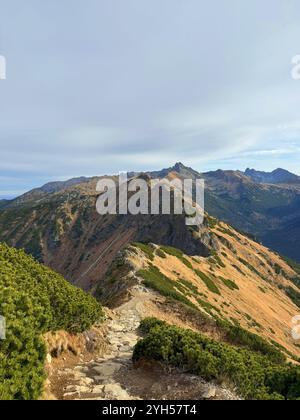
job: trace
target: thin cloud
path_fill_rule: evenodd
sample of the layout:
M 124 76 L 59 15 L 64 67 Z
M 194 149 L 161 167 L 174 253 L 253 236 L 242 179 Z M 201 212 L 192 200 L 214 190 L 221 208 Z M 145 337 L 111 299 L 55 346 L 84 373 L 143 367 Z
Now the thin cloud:
M 245 2 L 233 0 L 188 0 L 153 0 L 149 2 L 116 0 L 112 2 L 73 0 L 42 2 L 31 0 L 22 3 L 12 0 L 1 8 L 1 33 L 0 54 L 6 55 L 8 67 L 7 81 L 0 82 L 0 186 L 2 193 L 25 190 L 53 179 L 66 179 L 71 174 L 88 176 L 128 170 L 159 169 L 180 160 L 200 171 L 208 169 L 251 166 L 266 169 L 282 166 L 295 171 L 300 157 L 299 144 L 300 134 L 299 107 L 300 83 L 291 79 L 291 57 L 300 53 L 299 0 L 272 0 Z

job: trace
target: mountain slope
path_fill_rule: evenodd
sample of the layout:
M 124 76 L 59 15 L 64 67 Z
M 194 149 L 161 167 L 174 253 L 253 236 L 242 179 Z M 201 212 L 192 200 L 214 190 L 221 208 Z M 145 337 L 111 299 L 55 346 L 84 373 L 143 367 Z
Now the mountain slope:
M 293 339 L 291 333 L 291 319 L 298 314 L 300 304 L 299 273 L 280 257 L 256 242 L 242 235 L 224 223 L 210 220 L 213 225 L 209 231 L 214 245 L 211 249 L 211 257 L 187 256 L 177 249 L 161 246 L 136 244 L 117 259 L 106 277 L 99 284 L 95 295 L 105 304 L 115 306 L 130 298 L 130 289 L 138 283 L 156 291 L 167 299 L 164 305 L 159 305 L 160 311 L 159 318 L 174 322 L 180 326 L 192 326 L 194 317 L 180 312 L 182 306 L 205 313 L 210 317 L 219 318 L 259 335 L 270 342 L 276 342 L 277 347 L 286 349 L 286 354 L 293 358 L 300 357 L 299 345 Z M 180 313 L 176 317 L 176 304 Z M 172 304 L 168 303 L 171 298 Z
M 150 241 L 182 248 L 188 253 L 207 255 L 207 248 L 202 242 L 194 238 L 194 232 L 186 227 L 184 215 L 143 215 L 131 216 L 113 215 L 101 216 L 96 211 L 97 194 L 96 189 L 97 178 L 90 182 L 70 187 L 63 191 L 48 194 L 43 199 L 22 205 L 18 205 L 0 212 L 0 239 L 17 248 L 23 248 L 48 266 L 63 274 L 69 281 L 86 289 L 91 289 L 102 278 L 118 251 L 132 241 Z
M 242 231 L 250 233 L 271 248 L 282 254 L 300 261 L 300 247 L 291 247 L 291 243 L 298 244 L 298 232 L 290 230 L 288 239 L 284 233 L 286 228 L 299 220 L 300 216 L 300 190 L 299 177 L 286 171 L 279 169 L 269 174 L 250 170 L 245 173 L 238 171 L 221 170 L 204 173 L 198 173 L 194 170 L 185 166 L 181 163 L 177 163 L 174 167 L 155 172 L 146 172 L 151 178 L 164 177 L 169 174 L 183 179 L 188 178 L 193 179 L 200 178 L 205 180 L 205 209 L 211 215 L 227 222 Z
M 119 252 L 108 272 L 98 283 L 94 293 L 101 302 L 111 308 L 108 324 L 108 339 L 111 344 L 111 352 L 100 359 L 76 365 L 76 376 L 73 369 L 57 371 L 57 376 L 66 378 L 65 388 L 56 391 L 56 395 L 63 399 L 84 399 L 88 398 L 113 399 L 238 399 L 294 399 L 299 397 L 300 370 L 296 365 L 299 360 L 300 352 L 298 342 L 292 339 L 291 320 L 299 311 L 300 299 L 300 266 L 282 260 L 279 256 L 222 222 L 207 216 L 200 236 L 211 252 L 209 257 L 184 254 L 181 250 L 169 246 L 141 243 L 133 243 Z M 166 369 L 162 364 L 156 361 L 167 363 Z
M 0 209 L 3 208 L 9 204 L 9 200 L 3 199 L 1 200 L 0 201 Z

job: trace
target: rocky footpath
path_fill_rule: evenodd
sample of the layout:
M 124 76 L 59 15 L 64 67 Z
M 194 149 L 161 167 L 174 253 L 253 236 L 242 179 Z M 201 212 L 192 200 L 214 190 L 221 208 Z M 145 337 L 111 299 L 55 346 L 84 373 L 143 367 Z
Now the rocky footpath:
M 81 362 L 69 368 L 62 366 L 56 370 L 52 385 L 52 392 L 57 399 L 72 400 L 115 400 L 162 399 L 168 400 L 177 399 L 212 399 L 233 400 L 238 399 L 235 394 L 224 387 L 204 382 L 201 378 L 171 369 L 167 369 L 158 364 L 150 364 L 133 366 L 132 359 L 133 348 L 139 338 L 138 327 L 141 319 L 149 315 L 149 306 L 147 306 L 152 294 L 138 287 L 133 292 L 132 299 L 111 313 L 110 319 L 106 321 L 107 340 L 109 344 L 109 350 L 103 357 Z

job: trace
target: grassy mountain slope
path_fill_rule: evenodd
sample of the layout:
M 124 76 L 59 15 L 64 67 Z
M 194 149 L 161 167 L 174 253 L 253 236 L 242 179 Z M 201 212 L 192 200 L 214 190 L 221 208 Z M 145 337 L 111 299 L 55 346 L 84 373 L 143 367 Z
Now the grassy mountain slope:
M 258 335 L 283 350 L 290 359 L 297 359 L 300 355 L 299 344 L 292 339 L 291 330 L 291 319 L 299 313 L 300 299 L 300 279 L 296 266 L 293 267 L 273 252 L 256 242 L 236 231 L 228 225 L 208 217 L 202 236 L 210 235 L 211 257 L 188 256 L 181 251 L 171 247 L 141 244 L 134 245 L 124 257 L 118 258 L 105 279 L 98 284 L 97 295 L 105 304 L 115 305 L 128 296 L 128 290 L 136 284 L 141 284 L 181 306 L 204 313 L 212 318 L 223 320 Z M 189 325 L 189 314 L 186 318 Z M 194 317 L 190 313 L 190 321 Z
M 46 354 L 45 346 L 41 337 L 45 332 L 64 330 L 74 333 L 83 332 L 102 317 L 101 307 L 93 298 L 82 291 L 72 286 L 59 275 L 39 264 L 23 252 L 15 250 L 0 243 L 0 314 L 6 318 L 6 339 L 0 342 L 0 399 L 35 399 L 40 396 L 44 379 L 44 362 Z

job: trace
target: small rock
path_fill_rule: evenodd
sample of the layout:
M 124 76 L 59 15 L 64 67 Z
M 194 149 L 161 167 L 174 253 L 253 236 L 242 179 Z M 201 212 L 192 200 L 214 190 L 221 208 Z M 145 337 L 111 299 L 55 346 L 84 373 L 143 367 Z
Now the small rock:
M 74 393 L 78 392 L 76 390 L 76 386 L 74 385 L 70 385 L 65 388 L 63 389 L 67 392 L 70 393 Z
M 85 385 L 91 385 L 95 382 L 94 381 L 92 378 L 84 377 L 86 378 L 82 378 L 80 382 L 80 384 Z
M 203 392 L 202 397 L 204 399 L 210 399 L 215 397 L 216 395 L 216 391 L 217 393 L 216 387 L 212 386 L 210 386 Z
M 90 391 L 90 387 L 86 386 L 82 386 L 78 385 L 80 386 L 76 386 L 76 392 L 80 394 L 83 393 L 89 393 Z
M 120 364 L 111 362 L 112 363 L 106 363 L 98 366 L 94 366 L 93 369 L 100 375 L 106 377 L 110 377 L 118 371 L 120 370 L 121 366 Z
M 104 385 L 96 385 L 98 386 L 94 386 L 91 392 L 93 394 L 102 394 L 103 392 Z
M 64 398 L 69 397 L 73 397 L 78 396 L 78 392 L 76 391 L 77 392 L 72 392 L 66 393 L 64 394 Z
M 84 370 L 84 367 L 82 366 L 77 366 L 73 369 L 76 371 L 79 371 L 80 372 Z
M 120 352 L 128 353 L 131 349 L 131 347 L 129 346 L 123 346 L 121 347 L 120 348 Z
M 107 399 L 122 400 L 127 400 L 131 399 L 126 390 L 122 389 L 122 387 L 118 384 L 109 384 L 104 387 L 104 392 Z

